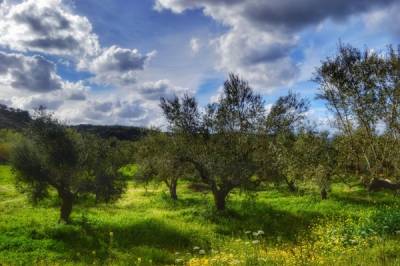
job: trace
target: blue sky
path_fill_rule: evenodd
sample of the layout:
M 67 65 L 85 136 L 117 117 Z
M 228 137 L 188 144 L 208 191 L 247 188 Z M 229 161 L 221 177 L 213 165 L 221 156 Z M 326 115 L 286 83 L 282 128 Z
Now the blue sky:
M 318 86 L 311 81 L 315 69 L 325 57 L 334 55 L 339 41 L 364 49 L 384 50 L 388 44 L 398 45 L 400 38 L 400 1 L 396 0 L 338 0 L 329 2 L 314 0 L 150 0 L 136 1 L 114 0 L 0 0 L 0 103 L 31 110 L 40 105 L 45 105 L 59 117 L 68 123 L 119 124 L 142 126 L 161 126 L 164 122 L 158 103 L 160 97 L 170 97 L 187 93 L 195 95 L 202 105 L 215 100 L 228 73 L 233 72 L 248 80 L 251 86 L 265 98 L 267 108 L 279 97 L 292 90 L 311 100 L 310 119 L 323 126 L 328 124 L 329 114 L 325 109 L 323 103 L 314 99 Z

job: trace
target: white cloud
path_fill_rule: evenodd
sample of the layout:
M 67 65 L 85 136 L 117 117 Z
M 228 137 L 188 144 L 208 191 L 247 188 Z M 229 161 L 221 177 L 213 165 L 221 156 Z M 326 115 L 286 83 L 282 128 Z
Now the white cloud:
M 56 67 L 54 63 L 46 59 L 42 56 L 35 55 L 29 56 L 21 54 L 0 52 L 0 98 L 6 99 L 7 105 L 23 109 L 32 110 L 40 106 L 44 106 L 49 109 L 54 111 L 61 107 L 64 103 L 69 101 L 76 102 L 83 101 L 88 97 L 89 89 L 82 81 L 78 82 L 72 82 L 64 80 L 57 74 Z
M 155 55 L 154 51 L 143 56 L 137 49 L 124 49 L 114 45 L 108 48 L 106 48 L 96 57 L 90 60 L 85 59 L 80 62 L 78 68 L 82 70 L 88 70 L 95 75 L 93 81 L 100 84 L 115 85 L 123 86 L 126 85 L 130 85 L 136 81 L 136 72 L 143 70 L 148 61 Z
M 297 39 L 275 33 L 265 32 L 261 32 L 242 25 L 234 28 L 219 38 L 216 42 L 216 50 L 218 50 L 219 60 L 216 67 L 225 72 L 234 72 L 239 74 L 248 80 L 259 90 L 266 92 L 278 86 L 287 85 L 297 77 L 298 70 L 296 65 L 290 57 L 289 54 L 292 48 L 296 45 Z
M 72 60 L 78 64 L 77 70 L 83 70 L 88 71 L 95 75 L 92 81 L 101 84 L 120 86 L 134 82 L 136 80 L 137 72 L 144 70 L 145 64 L 156 54 L 153 52 L 143 55 L 136 49 L 125 49 L 114 45 L 110 47 L 101 47 L 98 40 L 98 36 L 93 32 L 92 25 L 86 17 L 74 14 L 73 10 L 67 6 L 60 0 L 28 0 L 17 2 L 8 0 L 0 4 L 0 46 L 6 47 L 12 50 L 22 52 L 40 52 L 46 54 L 62 56 Z
M 64 104 L 55 114 L 63 120 L 73 124 L 102 124 L 113 125 L 117 124 L 141 126 L 146 126 L 153 125 L 158 126 L 157 121 L 161 112 L 157 109 L 153 109 L 157 106 L 152 106 L 140 100 L 131 97 L 131 96 L 123 98 L 115 95 L 107 98 L 96 96 L 92 96 L 98 98 L 96 99 L 86 101 L 79 104 L 73 105 Z
M 25 56 L 21 54 L 9 54 L 0 52 L 0 83 L 4 86 L 10 87 L 16 90 L 22 90 L 34 92 L 47 92 L 61 89 L 63 85 L 62 80 L 56 73 L 56 69 L 55 64 L 40 56 Z
M 13 50 L 24 52 L 28 51 L 41 52 L 49 54 L 68 56 L 82 56 L 93 55 L 97 53 L 99 49 L 99 45 L 97 35 L 92 32 L 92 26 L 86 17 L 75 15 L 59 0 L 28 0 L 18 3 L 11 1 L 4 1 L 0 6 L 0 44 Z
M 201 44 L 199 39 L 197 38 L 192 38 L 190 41 L 190 47 L 193 53 L 193 54 L 197 54 L 200 50 L 201 48 Z
M 374 10 L 364 15 L 364 20 L 366 24 L 369 29 L 375 31 L 382 32 L 383 30 L 388 31 L 397 37 L 400 35 L 400 2 L 395 2 L 394 4 L 380 9 Z
M 142 54 L 136 49 L 125 49 L 115 45 L 108 47 L 101 47 L 98 40 L 98 36 L 93 32 L 91 23 L 86 17 L 74 14 L 73 9 L 67 6 L 60 0 L 27 0 L 19 1 L 7 0 L 0 2 L 0 48 L 4 47 L 16 52 L 7 53 L 0 51 L 0 97 L 2 102 L 14 107 L 31 110 L 42 105 L 55 112 L 57 117 L 69 123 L 126 124 L 146 125 L 151 122 L 152 118 L 160 116 L 160 111 L 151 109 L 158 109 L 158 97 L 173 94 L 181 88 L 173 86 L 169 81 L 163 81 L 136 83 L 138 72 L 142 72 L 156 52 Z M 58 64 L 63 64 L 70 69 L 76 67 L 75 71 L 86 71 L 94 75 L 91 79 L 74 82 L 64 80 L 57 72 L 57 65 L 44 56 L 55 55 Z M 92 91 L 90 87 L 93 83 L 110 85 L 109 91 L 104 93 Z M 42 55 L 31 55 L 39 51 Z
M 26 110 L 30 110 L 38 108 L 42 106 L 49 110 L 53 111 L 58 109 L 64 102 L 63 100 L 58 98 L 50 97 L 47 94 L 45 97 L 41 96 L 34 96 L 22 99 L 22 108 Z

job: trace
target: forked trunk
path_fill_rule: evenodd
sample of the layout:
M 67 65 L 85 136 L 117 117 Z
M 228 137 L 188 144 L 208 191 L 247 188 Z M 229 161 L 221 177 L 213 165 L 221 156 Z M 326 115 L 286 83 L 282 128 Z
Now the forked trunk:
M 290 192 L 296 192 L 297 190 L 297 188 L 294 181 L 292 180 L 287 180 L 286 178 L 286 182 Z

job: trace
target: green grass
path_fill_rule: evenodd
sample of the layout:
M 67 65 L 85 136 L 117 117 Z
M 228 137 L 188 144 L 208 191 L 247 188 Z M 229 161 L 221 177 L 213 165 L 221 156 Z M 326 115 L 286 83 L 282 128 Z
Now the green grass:
M 325 201 L 320 200 L 317 193 L 311 190 L 303 195 L 290 194 L 283 189 L 275 188 L 250 196 L 236 191 L 229 199 L 228 210 L 222 214 L 215 213 L 210 195 L 191 192 L 185 183 L 180 184 L 178 192 L 180 198 L 177 203 L 169 199 L 164 188 L 149 187 L 147 194 L 144 189 L 130 184 L 127 192 L 118 203 L 95 205 L 89 201 L 82 202 L 74 206 L 71 225 L 58 224 L 58 200 L 54 198 L 46 200 L 35 206 L 30 205 L 25 196 L 15 190 L 13 178 L 9 167 L 2 165 L 0 169 L 0 265 L 85 265 L 89 264 L 112 265 L 236 265 L 292 265 L 400 265 L 400 199 L 393 194 L 385 193 L 369 194 L 361 188 L 350 189 L 342 185 L 335 185 L 329 199 Z M 259 229 L 265 233 L 253 236 Z

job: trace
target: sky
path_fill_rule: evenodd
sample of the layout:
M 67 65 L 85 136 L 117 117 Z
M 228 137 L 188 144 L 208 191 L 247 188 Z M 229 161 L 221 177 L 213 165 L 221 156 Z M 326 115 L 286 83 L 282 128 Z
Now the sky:
M 247 80 L 252 88 L 263 96 L 267 108 L 279 97 L 291 90 L 310 100 L 311 106 L 307 116 L 319 126 L 327 126 L 330 122 L 330 116 L 323 103 L 314 98 L 319 86 L 312 81 L 316 69 L 324 59 L 335 55 L 339 41 L 363 49 L 384 51 L 387 45 L 400 45 L 400 0 L 219 0 L 0 0 L 0 103 L 11 107 L 32 110 L 42 105 L 67 124 L 116 124 L 138 126 L 162 126 L 166 124 L 159 106 L 160 97 L 182 96 L 186 93 L 197 97 L 201 106 L 218 99 L 224 81 L 231 72 Z

